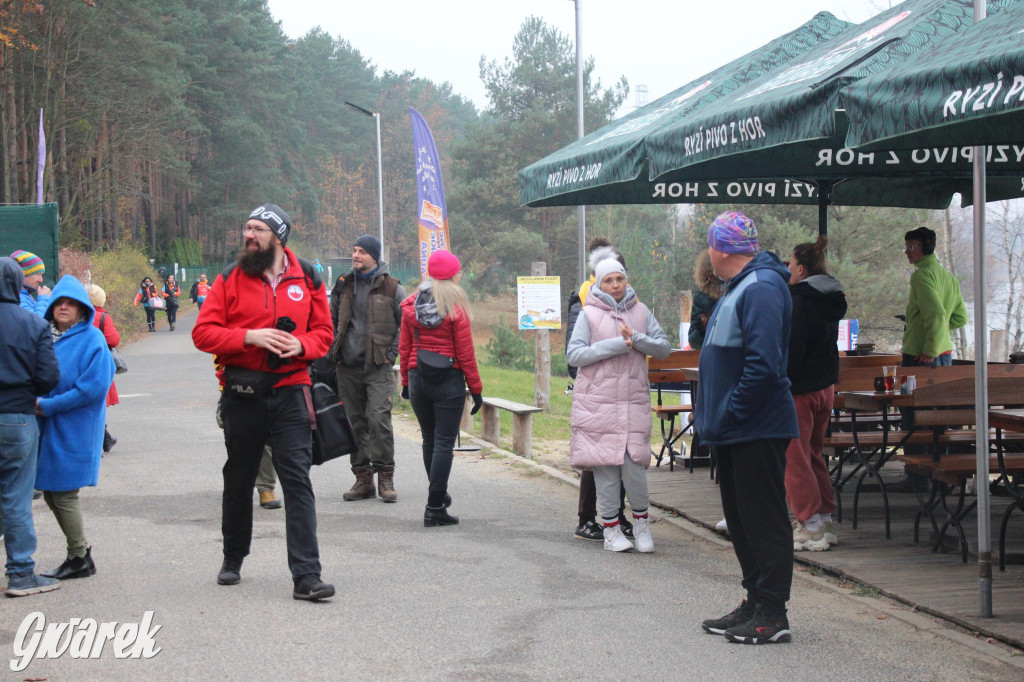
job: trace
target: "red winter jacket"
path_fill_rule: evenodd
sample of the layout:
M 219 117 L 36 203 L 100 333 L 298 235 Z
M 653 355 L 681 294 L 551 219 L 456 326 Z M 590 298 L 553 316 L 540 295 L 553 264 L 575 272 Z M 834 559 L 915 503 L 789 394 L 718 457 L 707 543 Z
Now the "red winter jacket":
M 433 328 L 424 326 L 417 320 L 415 306 L 416 298 L 421 294 L 418 292 L 402 301 L 402 321 L 400 329 L 399 346 L 401 376 L 402 386 L 408 386 L 408 371 L 416 367 L 417 361 L 417 350 L 421 348 L 437 352 L 455 358 L 454 367 L 462 370 L 465 376 L 466 383 L 471 393 L 482 394 L 482 384 L 476 362 L 470 319 L 457 309 L 442 320 L 439 326 Z
M 107 344 L 111 349 L 120 345 L 120 335 L 114 324 L 112 317 L 103 307 L 96 306 L 93 319 L 93 325 L 97 327 L 103 334 Z M 108 407 L 119 403 L 119 398 L 114 380 L 112 382 L 107 396 L 106 405 Z M 99 322 L 103 320 L 102 326 Z
M 296 370 L 325 355 L 333 338 L 333 330 L 324 286 L 311 267 L 312 281 L 308 281 L 298 258 L 286 247 L 285 252 L 289 265 L 275 291 L 263 277 L 247 275 L 238 266 L 232 270 L 225 281 L 223 272 L 216 277 L 197 319 L 192 334 L 196 349 L 217 355 L 217 362 L 226 366 L 236 366 L 287 375 L 276 386 L 307 385 L 311 383 L 308 372 Z M 287 316 L 297 325 L 292 333 L 303 345 L 303 354 L 277 369 L 268 368 L 269 353 L 266 349 L 244 343 L 245 332 L 251 329 L 274 328 L 279 318 Z

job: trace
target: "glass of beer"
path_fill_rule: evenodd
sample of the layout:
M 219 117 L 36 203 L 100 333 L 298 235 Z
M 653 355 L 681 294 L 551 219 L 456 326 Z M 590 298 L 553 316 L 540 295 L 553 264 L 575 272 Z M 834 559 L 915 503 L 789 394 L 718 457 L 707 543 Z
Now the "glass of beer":
M 885 383 L 885 388 L 888 393 L 896 393 L 896 374 L 898 366 L 892 365 L 894 366 L 883 366 L 883 375 Z

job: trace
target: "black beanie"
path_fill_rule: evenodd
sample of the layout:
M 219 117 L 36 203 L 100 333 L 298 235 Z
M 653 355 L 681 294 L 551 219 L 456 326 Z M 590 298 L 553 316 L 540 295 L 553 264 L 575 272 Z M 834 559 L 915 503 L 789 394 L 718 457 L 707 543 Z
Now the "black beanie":
M 276 205 L 268 203 L 260 206 L 255 209 L 250 213 L 249 218 L 259 220 L 267 224 L 279 238 L 283 247 L 286 243 L 291 229 L 291 223 L 290 218 L 286 212 Z
M 380 263 L 382 245 L 380 240 L 376 237 L 365 233 L 357 238 L 354 245 L 360 247 L 369 254 L 374 261 Z

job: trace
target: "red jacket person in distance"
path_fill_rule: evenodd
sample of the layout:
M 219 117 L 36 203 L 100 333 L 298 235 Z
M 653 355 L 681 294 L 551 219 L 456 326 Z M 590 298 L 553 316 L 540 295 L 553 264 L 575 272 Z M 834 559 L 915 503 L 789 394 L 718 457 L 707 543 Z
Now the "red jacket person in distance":
M 223 387 L 221 405 L 227 455 L 223 470 L 224 488 L 222 508 L 224 559 L 217 583 L 224 585 L 238 584 L 243 559 L 249 554 L 252 532 L 252 493 L 265 443 L 271 444 L 274 465 L 284 490 L 288 560 L 294 583 L 293 598 L 317 601 L 334 595 L 334 586 L 322 582 L 317 538 L 315 501 L 309 475 L 312 458 L 310 381 L 307 364 L 325 355 L 332 340 L 332 326 L 323 283 L 311 265 L 297 258 L 285 245 L 291 229 L 290 217 L 275 204 L 265 204 L 252 211 L 242 231 L 243 245 L 236 263 L 216 277 L 191 334 L 197 349 L 216 355 L 225 369 L 217 374 Z

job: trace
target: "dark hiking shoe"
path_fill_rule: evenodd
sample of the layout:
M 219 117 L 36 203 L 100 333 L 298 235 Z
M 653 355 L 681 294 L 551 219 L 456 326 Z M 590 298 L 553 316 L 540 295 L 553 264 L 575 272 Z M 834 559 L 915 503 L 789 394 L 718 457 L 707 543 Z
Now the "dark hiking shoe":
M 594 541 L 603 541 L 603 527 L 594 520 L 590 520 L 576 528 L 574 535 L 575 538 Z
M 293 593 L 293 598 L 299 600 L 317 601 L 323 599 L 329 598 L 335 596 L 335 590 L 334 586 L 323 582 L 318 574 L 309 574 L 302 576 L 296 580 Z
M 702 625 L 702 629 L 706 632 L 711 634 L 724 635 L 727 629 L 743 624 L 753 618 L 755 613 L 755 606 L 745 599 L 739 607 L 723 617 L 703 621 Z
M 433 527 L 455 525 L 459 524 L 459 518 L 449 514 L 444 507 L 438 508 L 425 507 L 424 522 L 424 527 Z
M 727 641 L 746 644 L 787 643 L 791 642 L 791 634 L 787 617 L 783 614 L 776 614 L 759 604 L 756 608 L 754 617 L 746 622 L 726 630 L 724 634 Z
M 240 583 L 240 569 L 242 564 L 242 560 L 225 558 L 217 578 L 218 585 L 234 585 Z

